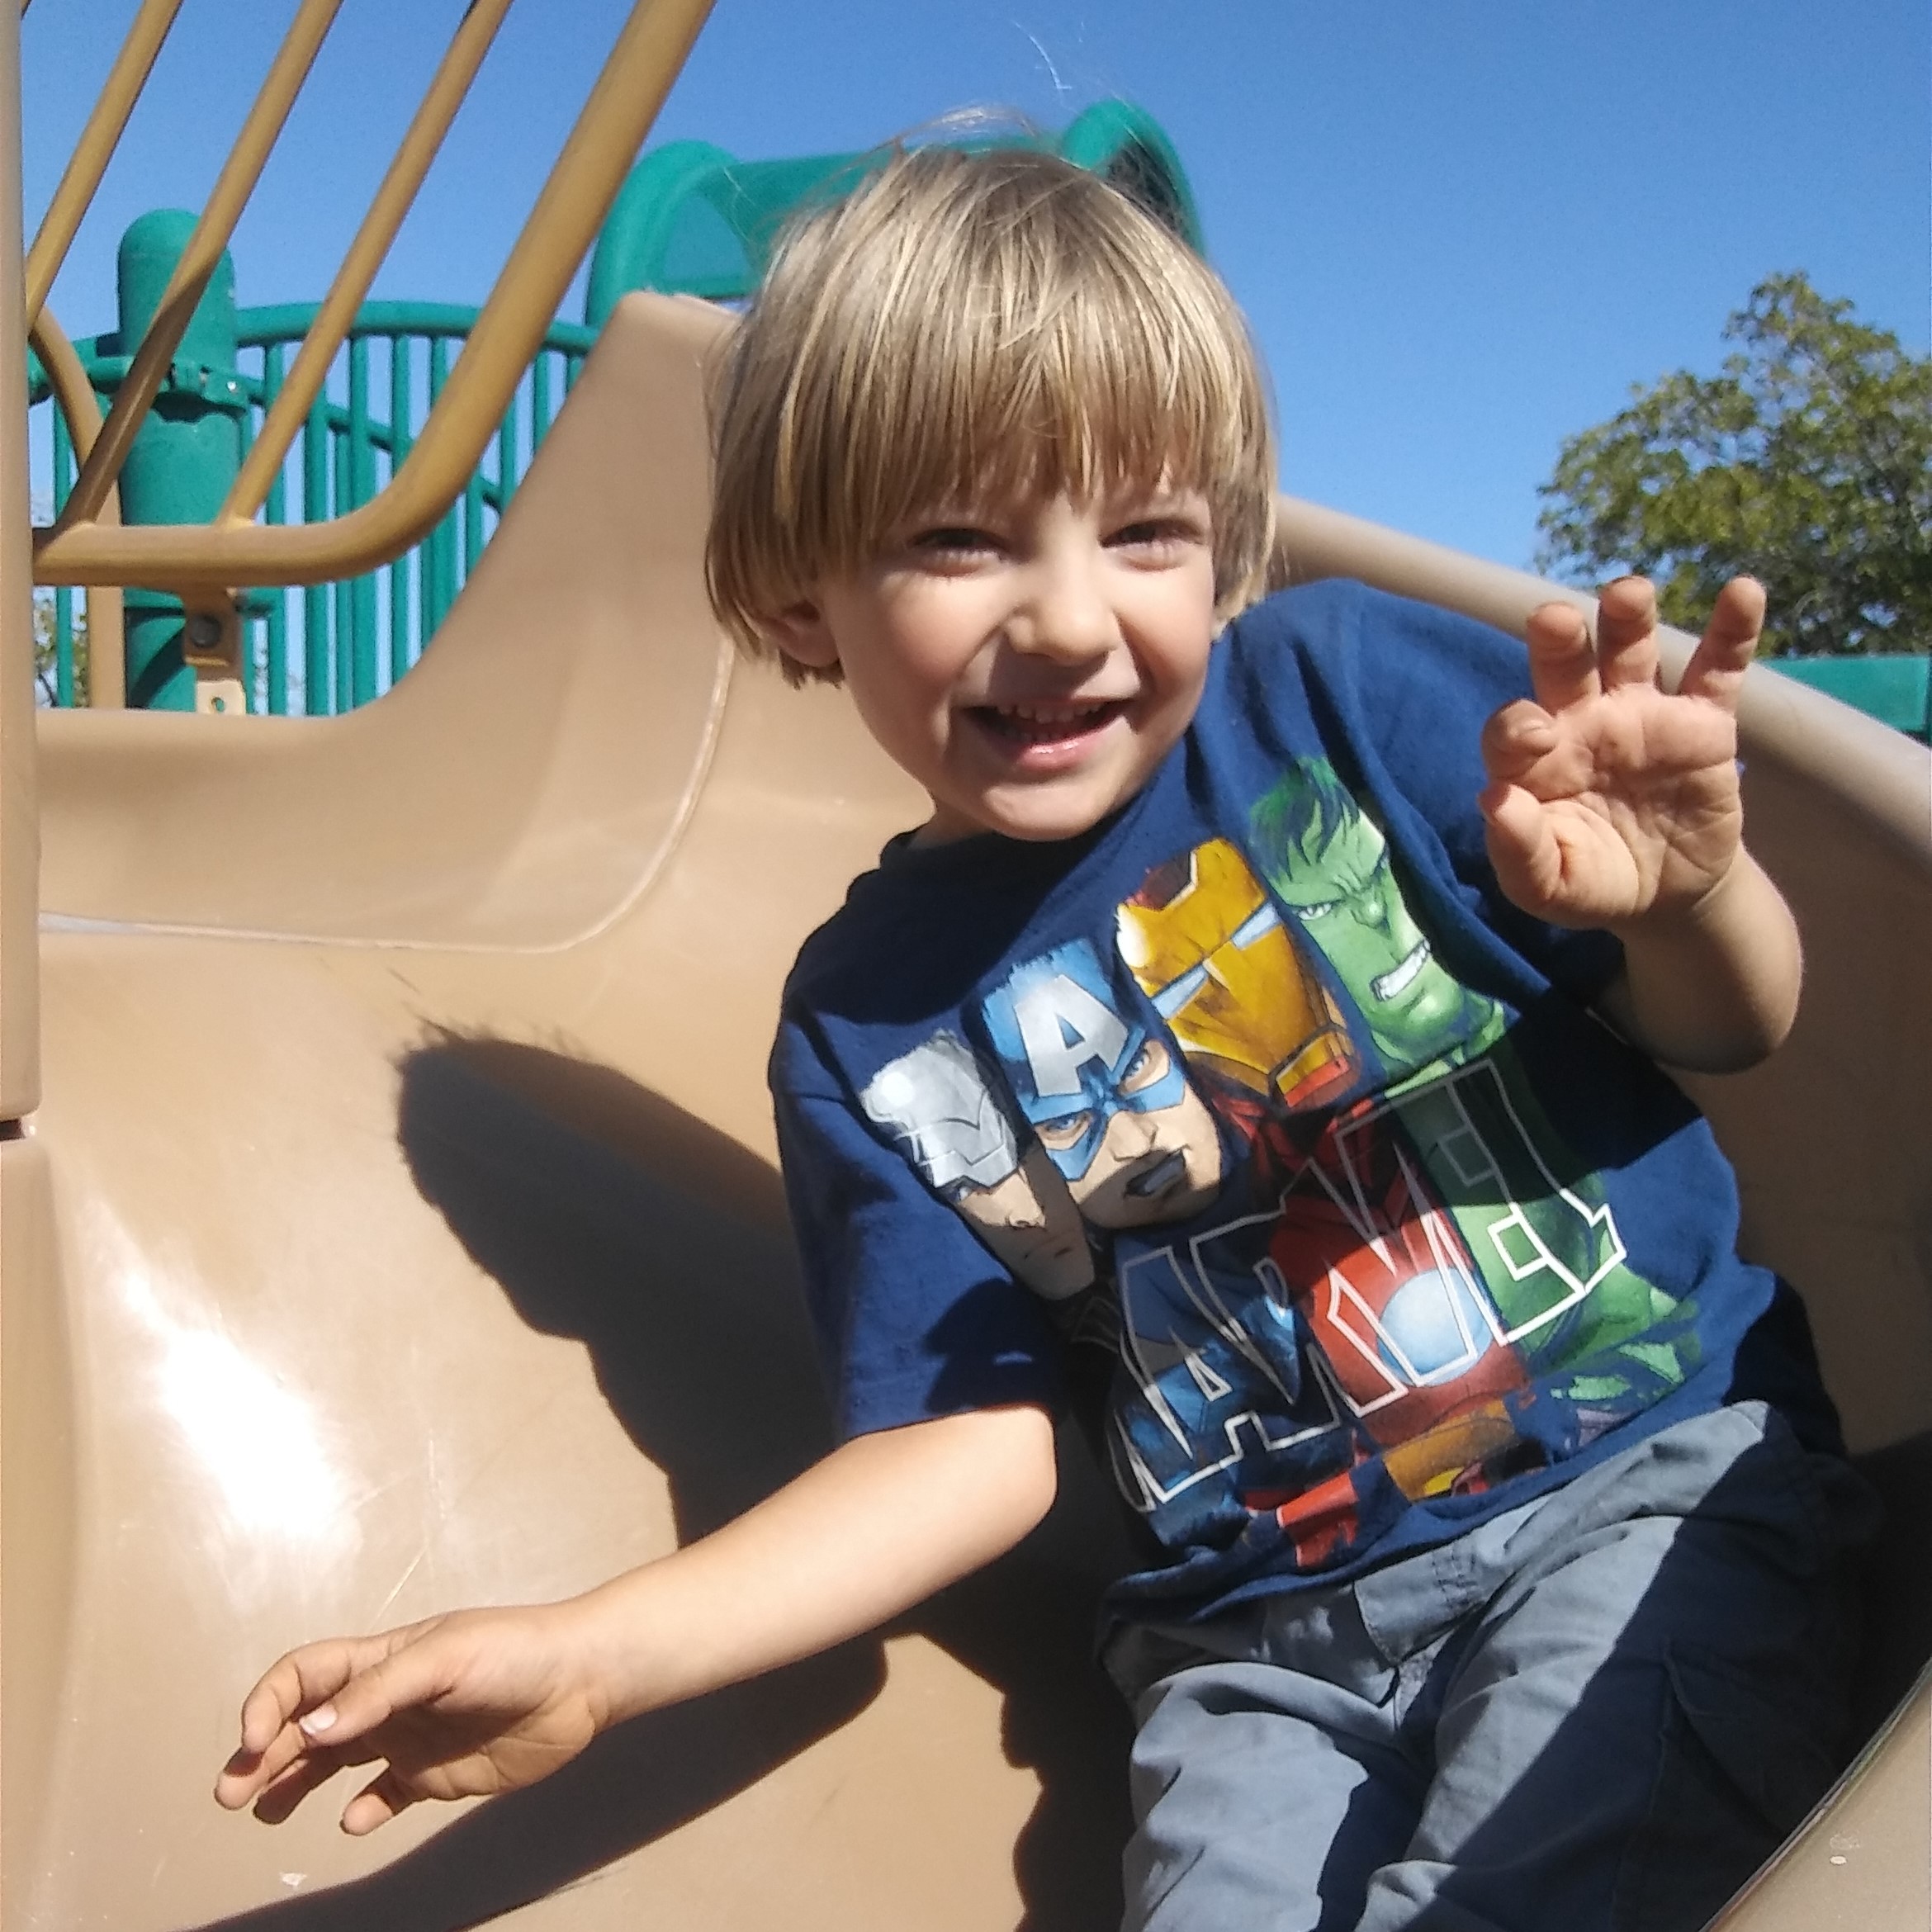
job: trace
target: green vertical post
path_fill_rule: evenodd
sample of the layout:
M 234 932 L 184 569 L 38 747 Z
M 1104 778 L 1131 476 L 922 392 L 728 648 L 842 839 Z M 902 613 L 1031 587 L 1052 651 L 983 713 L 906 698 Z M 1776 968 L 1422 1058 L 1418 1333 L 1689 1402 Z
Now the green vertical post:
M 284 716 L 288 709 L 286 646 L 286 591 L 276 590 L 267 613 L 265 697 L 269 714 Z M 272 408 L 281 391 L 283 372 L 283 345 L 272 343 L 263 348 L 263 400 L 264 412 Z M 282 470 L 278 467 L 268 490 L 264 507 L 264 520 L 270 525 L 286 524 L 286 494 Z
M 424 593 L 419 651 L 425 648 L 454 599 L 457 585 L 457 548 L 458 509 L 453 505 L 429 537 L 424 547 Z M 447 381 L 449 367 L 449 339 L 438 334 L 431 338 L 429 393 L 429 406 L 433 410 Z
M 412 403 L 410 375 L 410 337 L 398 334 L 390 341 L 390 475 L 392 480 L 401 469 L 408 455 Z M 411 552 L 395 557 L 390 567 L 390 621 L 389 666 L 391 687 L 405 674 L 410 661 L 409 646 L 410 615 L 410 576 Z
M 464 490 L 462 500 L 462 582 L 466 584 L 476 568 L 484 544 L 483 485 L 481 472 L 473 472 Z
M 532 367 L 532 460 L 548 431 L 552 415 L 551 380 L 548 352 L 540 348 Z
M 318 584 L 304 587 L 304 713 L 310 716 L 326 716 L 333 713 L 328 586 Z M 311 407 L 302 433 L 303 515 L 305 523 L 320 523 L 329 518 L 328 408 L 325 395 L 319 394 Z
M 173 369 L 133 443 L 120 478 L 121 514 L 125 524 L 205 523 L 214 519 L 239 470 L 241 448 L 234 268 L 225 251 L 197 303 L 176 353 Z M 132 587 L 125 595 L 127 703 L 130 707 L 192 710 L 196 680 L 182 657 L 182 608 L 178 599 L 158 591 Z M 139 217 L 121 237 L 117 263 L 119 334 L 124 353 L 132 353 L 154 316 L 197 218 L 184 210 L 159 210 Z
M 500 519 L 509 506 L 511 495 L 519 479 L 518 466 L 518 415 L 520 397 L 514 391 L 510 403 L 500 425 L 497 440 L 498 501 L 497 505 Z
M 370 414 L 369 339 L 357 334 L 349 342 L 349 405 L 348 455 L 351 509 L 357 508 L 372 500 L 376 493 L 374 453 Z M 351 685 L 353 703 L 361 706 L 377 695 L 376 584 L 373 574 L 355 578 L 351 590 L 352 622 Z
M 335 631 L 334 675 L 336 711 L 339 713 L 353 708 L 357 702 L 353 674 L 355 648 L 355 618 L 353 580 L 339 580 L 332 588 Z M 348 514 L 353 498 L 351 449 L 348 433 L 331 428 L 334 492 L 334 514 L 339 516 Z
M 54 592 L 54 623 L 56 704 L 64 708 L 73 706 L 75 693 L 72 590 L 62 585 Z M 64 414 L 57 401 L 52 410 L 53 443 L 52 473 L 54 510 L 56 517 L 65 506 L 73 481 L 73 462 L 71 443 Z

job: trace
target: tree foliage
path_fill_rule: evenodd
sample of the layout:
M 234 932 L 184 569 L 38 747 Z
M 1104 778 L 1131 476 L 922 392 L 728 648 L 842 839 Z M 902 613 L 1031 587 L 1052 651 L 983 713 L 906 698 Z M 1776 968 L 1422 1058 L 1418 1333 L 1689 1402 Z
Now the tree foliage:
M 33 601 L 33 618 L 36 704 L 50 708 L 58 703 L 58 657 L 55 606 L 52 592 L 36 591 Z M 89 664 L 88 613 L 84 605 L 73 613 L 72 625 L 73 703 L 86 705 Z
M 1725 339 L 1738 345 L 1712 378 L 1681 371 L 1634 390 L 1629 408 L 1564 443 L 1540 514 L 1539 569 L 1574 582 L 1593 583 L 1630 571 L 1652 576 L 1667 620 L 1695 631 L 1725 579 L 1747 571 L 1765 583 L 1771 607 L 1764 648 L 1774 651 L 1847 653 L 1932 649 L 1932 359 L 1913 357 L 1893 334 L 1857 323 L 1849 301 L 1823 298 L 1800 272 L 1767 279 L 1725 325 Z

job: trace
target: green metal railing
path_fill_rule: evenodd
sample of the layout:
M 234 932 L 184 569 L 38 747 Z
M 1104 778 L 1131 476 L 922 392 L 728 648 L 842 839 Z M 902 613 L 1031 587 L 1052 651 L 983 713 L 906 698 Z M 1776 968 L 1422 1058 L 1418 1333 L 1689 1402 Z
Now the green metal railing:
M 251 708 L 276 714 L 334 715 L 371 700 L 402 676 L 428 645 L 481 555 L 595 339 L 592 329 L 554 323 L 499 429 L 491 462 L 474 473 L 462 495 L 424 542 L 377 572 L 335 585 L 247 591 L 240 599 L 249 639 L 244 679 Z M 367 303 L 358 313 L 327 394 L 319 400 L 263 506 L 268 523 L 318 522 L 371 501 L 407 453 L 413 434 L 438 397 L 478 311 L 455 305 L 395 301 Z M 240 310 L 234 318 L 241 367 L 225 371 L 178 358 L 157 409 L 193 402 L 232 417 L 240 430 L 236 453 L 244 454 L 316 310 L 313 303 Z M 64 587 L 52 592 L 55 703 L 71 706 L 77 697 L 74 592 Z M 95 391 L 108 401 L 130 362 L 116 332 L 76 343 Z M 77 470 L 65 421 L 53 410 L 52 494 L 56 515 L 64 505 Z M 37 364 L 30 370 L 30 400 L 38 404 L 50 393 Z M 151 698 L 130 664 L 130 701 Z M 154 598 L 154 605 L 179 611 L 172 599 Z

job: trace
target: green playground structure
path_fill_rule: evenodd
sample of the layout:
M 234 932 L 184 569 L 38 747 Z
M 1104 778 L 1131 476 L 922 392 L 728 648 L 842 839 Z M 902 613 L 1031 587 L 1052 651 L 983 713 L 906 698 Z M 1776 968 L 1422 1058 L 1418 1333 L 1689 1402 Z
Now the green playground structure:
M 582 323 L 553 322 L 462 496 L 424 540 L 386 566 L 343 582 L 243 591 L 242 688 L 248 709 L 277 715 L 334 715 L 368 703 L 401 678 L 424 651 L 480 556 L 613 307 L 635 289 L 732 301 L 750 295 L 791 211 L 843 192 L 883 159 L 883 150 L 747 162 L 703 141 L 680 141 L 651 150 L 632 170 L 600 233 L 590 263 Z M 217 515 L 320 304 L 237 307 L 235 268 L 226 254 L 197 305 L 120 479 L 121 520 L 126 524 L 204 523 Z M 268 523 L 324 523 L 371 502 L 400 467 L 480 312 L 456 304 L 365 301 L 290 455 L 270 485 L 261 512 Z M 942 130 L 951 145 L 1047 147 L 1114 182 L 1200 248 L 1196 202 L 1172 142 L 1152 117 L 1127 102 L 1107 100 L 1087 108 L 1057 135 L 962 119 Z M 117 259 L 118 327 L 74 343 L 88 381 L 105 405 L 116 395 L 197 221 L 193 214 L 167 209 L 143 215 L 123 235 Z M 187 619 L 178 596 L 137 588 L 125 593 L 125 694 L 132 708 L 193 710 L 197 680 L 182 646 Z M 50 592 L 50 699 L 62 708 L 87 702 L 86 634 L 71 587 Z M 64 413 L 49 407 L 49 476 L 54 515 L 65 509 L 78 468 Z M 50 404 L 53 386 L 38 357 L 30 356 L 30 401 Z

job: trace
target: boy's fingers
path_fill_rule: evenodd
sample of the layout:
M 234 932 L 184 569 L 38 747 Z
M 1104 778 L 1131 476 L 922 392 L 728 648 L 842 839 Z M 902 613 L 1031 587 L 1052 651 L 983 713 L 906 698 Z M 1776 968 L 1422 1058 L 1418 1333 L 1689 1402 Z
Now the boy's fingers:
M 1742 576 L 1730 580 L 1720 590 L 1702 640 L 1693 655 L 1679 686 L 1680 694 L 1717 703 L 1728 711 L 1735 711 L 1745 672 L 1755 653 L 1765 616 L 1765 593 L 1755 580 Z
M 1561 853 L 1535 796 L 1520 787 L 1499 781 L 1489 785 L 1477 800 L 1485 822 L 1486 845 L 1499 884 L 1514 903 L 1532 910 L 1549 900 L 1561 881 Z
M 386 1769 L 348 1802 L 340 1819 L 341 1828 L 348 1835 L 361 1836 L 388 1822 L 414 1801 L 414 1795 L 405 1789 L 392 1769 Z
M 1597 632 L 1599 674 L 1605 689 L 1656 682 L 1659 668 L 1656 598 L 1653 586 L 1641 576 L 1621 578 L 1604 586 L 1599 594 Z
M 1532 687 L 1536 700 L 1546 712 L 1554 713 L 1595 697 L 1601 689 L 1595 650 L 1584 615 L 1565 603 L 1549 603 L 1536 608 L 1525 625 Z
M 1541 706 L 1529 700 L 1516 700 L 1501 708 L 1485 722 L 1479 744 L 1486 774 L 1492 780 L 1519 779 L 1558 745 L 1560 734 L 1554 721 Z
M 309 1711 L 299 1720 L 301 1730 L 312 1744 L 336 1749 L 362 1738 L 401 1711 L 430 1701 L 450 1688 L 448 1672 L 431 1644 L 413 1641 L 355 1673 L 326 1702 Z
M 306 1740 L 292 1723 L 272 1739 L 265 1750 L 257 1752 L 244 1747 L 234 1754 L 218 1776 L 214 1792 L 216 1802 L 229 1810 L 239 1810 L 249 1805 L 308 1750 Z
M 359 1651 L 367 1647 L 342 1641 L 329 1641 L 306 1646 L 282 1657 L 265 1674 L 245 1699 L 241 1712 L 241 1745 L 244 1753 L 265 1753 L 286 1726 L 300 1713 L 331 1698 L 354 1674 Z
M 341 1767 L 340 1759 L 333 1753 L 305 1755 L 291 1765 L 258 1793 L 253 1807 L 255 1816 L 265 1824 L 283 1823 L 310 1793 L 333 1776 Z

